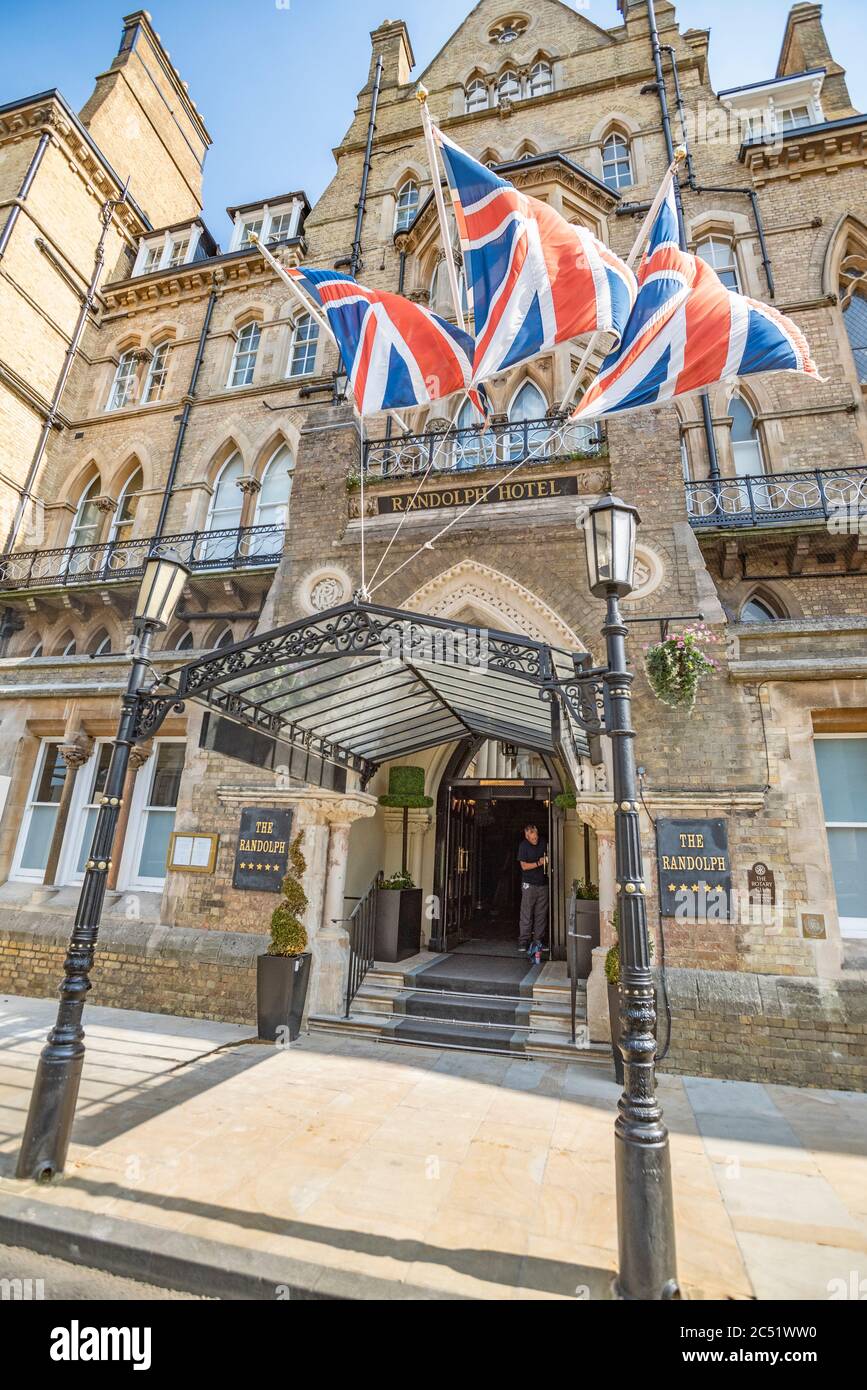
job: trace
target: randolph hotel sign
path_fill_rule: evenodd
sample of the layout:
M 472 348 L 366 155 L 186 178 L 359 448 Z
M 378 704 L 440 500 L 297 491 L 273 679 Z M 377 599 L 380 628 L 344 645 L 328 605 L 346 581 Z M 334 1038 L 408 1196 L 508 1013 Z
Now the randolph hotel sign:
M 493 485 L 481 483 L 462 487 L 453 486 L 427 490 L 416 495 L 408 493 L 388 494 L 377 498 L 379 513 L 403 513 L 469 506 L 475 503 L 494 503 L 534 501 L 576 495 L 578 490 L 576 476 L 559 477 L 503 482 Z

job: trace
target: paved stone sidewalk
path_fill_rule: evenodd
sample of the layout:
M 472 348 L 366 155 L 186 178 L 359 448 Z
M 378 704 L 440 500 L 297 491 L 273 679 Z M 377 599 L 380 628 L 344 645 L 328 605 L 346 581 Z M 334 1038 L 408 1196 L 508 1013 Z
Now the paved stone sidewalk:
M 215 1265 L 235 1252 L 267 1281 L 282 1261 L 323 1272 L 329 1289 L 343 1286 L 370 1297 L 376 1279 L 411 1297 L 606 1298 L 616 1252 L 612 1126 L 619 1089 L 598 1068 L 502 1058 L 312 1034 L 286 1049 L 244 1042 L 252 1032 L 236 1026 L 102 1008 L 87 1009 L 87 1060 L 67 1175 L 50 1186 L 16 1182 L 12 1176 L 38 1052 L 54 1014 L 54 1001 L 0 998 L 0 1217 L 12 1210 L 48 1229 L 66 1219 L 84 1231 L 131 1232 L 142 1248 L 189 1249 Z M 680 1278 L 692 1298 L 826 1299 L 831 1289 L 851 1288 L 867 1276 L 867 1095 L 662 1076 L 659 1085 L 671 1134 Z

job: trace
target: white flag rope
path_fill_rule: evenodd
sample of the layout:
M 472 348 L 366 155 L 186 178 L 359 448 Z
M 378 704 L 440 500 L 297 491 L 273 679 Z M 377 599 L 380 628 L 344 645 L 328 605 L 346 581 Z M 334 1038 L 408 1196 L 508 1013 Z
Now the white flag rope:
M 447 271 L 453 306 L 458 326 L 466 332 L 466 326 L 461 301 L 457 271 L 450 231 L 447 220 L 439 166 L 427 103 L 428 90 L 420 83 L 415 91 L 421 110 L 424 135 L 431 175 L 435 202 L 444 249 Z

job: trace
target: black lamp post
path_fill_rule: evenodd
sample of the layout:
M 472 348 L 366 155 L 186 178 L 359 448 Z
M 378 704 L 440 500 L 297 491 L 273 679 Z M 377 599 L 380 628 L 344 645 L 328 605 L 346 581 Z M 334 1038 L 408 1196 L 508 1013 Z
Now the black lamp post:
M 190 570 L 176 554 L 168 552 L 147 559 L 134 616 L 134 643 L 130 673 L 96 824 L 66 959 L 56 1022 L 41 1053 L 15 1176 L 47 1181 L 64 1169 L 85 1054 L 81 1021 L 93 960 L 111 860 L 111 851 L 121 807 L 131 747 L 151 733 L 175 698 L 156 699 L 145 692 L 152 635 L 170 624 Z M 143 719 L 146 709 L 152 717 Z
M 619 1271 L 616 1288 L 620 1297 L 631 1300 L 660 1300 L 680 1297 L 676 1274 L 676 1256 L 668 1134 L 655 1092 L 656 1015 L 647 926 L 646 889 L 643 870 L 630 704 L 633 676 L 627 667 L 625 638 L 628 632 L 620 611 L 620 598 L 632 591 L 637 510 L 609 494 L 587 511 L 584 522 L 589 588 L 595 596 L 606 599 L 606 620 L 602 630 L 606 639 L 607 668 L 600 677 L 605 688 L 605 728 L 612 741 L 620 958 L 621 1049 L 624 1061 L 624 1088 L 615 1125 L 615 1143 Z

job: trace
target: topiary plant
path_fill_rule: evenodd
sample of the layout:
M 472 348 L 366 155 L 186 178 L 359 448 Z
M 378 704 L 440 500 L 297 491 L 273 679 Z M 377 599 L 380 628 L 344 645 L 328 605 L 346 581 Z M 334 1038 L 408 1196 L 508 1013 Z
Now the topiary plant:
M 401 857 L 402 873 L 407 874 L 408 822 L 408 809 L 413 808 L 427 808 L 433 806 L 433 799 L 424 794 L 425 771 L 421 767 L 398 765 L 389 769 L 389 791 L 378 798 L 379 804 L 384 806 L 402 808 L 403 812 L 402 825 L 402 850 Z M 412 886 L 411 882 L 403 886 Z
M 300 831 L 290 845 L 289 854 L 290 869 L 282 883 L 283 900 L 274 911 L 271 918 L 271 933 L 267 954 L 274 956 L 295 956 L 304 953 L 308 943 L 307 933 L 300 916 L 309 904 L 301 882 L 307 866 L 300 848 L 304 833 Z

